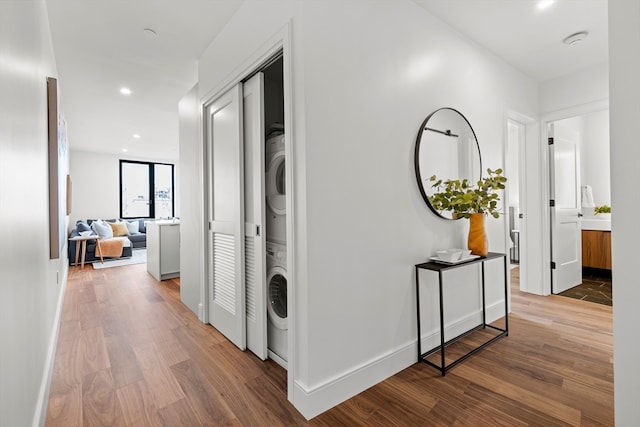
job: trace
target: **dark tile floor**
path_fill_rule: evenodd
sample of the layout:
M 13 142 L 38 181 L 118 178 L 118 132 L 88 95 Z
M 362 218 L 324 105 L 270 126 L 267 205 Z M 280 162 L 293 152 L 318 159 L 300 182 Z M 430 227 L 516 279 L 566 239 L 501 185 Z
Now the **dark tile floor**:
M 591 274 L 583 274 L 583 283 L 559 294 L 558 295 L 606 305 L 611 306 L 612 304 L 612 282 L 611 278 L 601 277 Z

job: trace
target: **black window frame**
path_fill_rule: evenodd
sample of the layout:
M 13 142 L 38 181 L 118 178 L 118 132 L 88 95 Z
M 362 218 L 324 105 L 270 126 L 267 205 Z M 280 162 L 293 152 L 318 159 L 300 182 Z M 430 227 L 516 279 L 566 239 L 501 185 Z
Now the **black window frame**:
M 175 217 L 175 165 L 171 163 L 155 162 L 131 160 L 119 159 L 119 214 L 121 219 L 131 219 L 142 218 L 155 219 L 155 165 L 163 165 L 171 167 L 171 192 L 172 196 L 171 205 L 171 218 Z M 149 216 L 143 217 L 138 216 L 128 217 L 123 216 L 123 207 L 122 192 L 123 180 L 122 173 L 124 163 L 129 164 L 142 164 L 148 166 L 149 176 L 149 193 L 148 197 L 149 203 Z

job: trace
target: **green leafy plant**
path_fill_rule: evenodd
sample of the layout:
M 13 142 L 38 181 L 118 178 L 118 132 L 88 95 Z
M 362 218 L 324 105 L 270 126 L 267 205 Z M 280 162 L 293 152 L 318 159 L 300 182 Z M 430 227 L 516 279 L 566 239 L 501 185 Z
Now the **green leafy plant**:
M 594 215 L 597 215 L 603 213 L 611 213 L 611 207 L 607 205 L 602 205 L 600 206 L 596 206 L 594 209 Z
M 433 195 L 429 196 L 429 200 L 434 208 L 439 211 L 452 211 L 455 215 L 453 216 L 468 218 L 474 213 L 483 213 L 491 215 L 495 218 L 499 217 L 498 203 L 500 199 L 497 191 L 504 189 L 507 178 L 502 175 L 503 169 L 490 170 L 492 169 L 487 169 L 488 176 L 479 180 L 474 185 L 467 179 L 460 180 L 440 179 L 433 175 L 429 179 L 436 191 Z

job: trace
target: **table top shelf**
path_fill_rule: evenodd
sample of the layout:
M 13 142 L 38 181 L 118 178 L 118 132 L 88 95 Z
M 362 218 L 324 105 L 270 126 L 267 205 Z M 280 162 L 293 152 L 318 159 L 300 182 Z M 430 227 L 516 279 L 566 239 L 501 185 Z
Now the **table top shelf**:
M 461 262 L 456 264 L 451 264 L 439 263 L 435 261 L 431 261 L 414 265 L 416 268 L 429 270 L 434 271 L 441 271 L 461 267 L 479 263 L 489 260 L 504 257 L 504 254 L 498 253 L 489 252 L 486 257 L 483 257 L 471 259 L 465 262 Z

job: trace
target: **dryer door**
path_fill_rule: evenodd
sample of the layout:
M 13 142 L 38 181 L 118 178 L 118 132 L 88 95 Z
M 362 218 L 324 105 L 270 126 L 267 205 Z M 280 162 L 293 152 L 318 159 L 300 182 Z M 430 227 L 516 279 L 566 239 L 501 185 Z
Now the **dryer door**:
M 273 212 L 279 215 L 284 215 L 286 211 L 285 164 L 285 154 L 283 150 L 274 155 L 268 166 L 267 173 L 266 191 L 267 195 L 267 203 Z
M 284 330 L 288 329 L 287 320 L 287 282 L 286 273 L 284 269 L 280 267 L 274 267 L 270 272 L 268 279 L 268 297 L 269 299 L 267 307 L 269 315 L 269 318 L 277 328 Z

